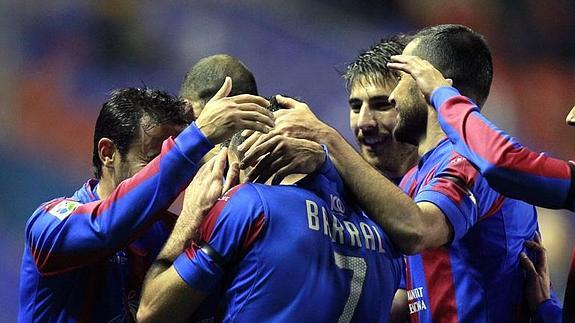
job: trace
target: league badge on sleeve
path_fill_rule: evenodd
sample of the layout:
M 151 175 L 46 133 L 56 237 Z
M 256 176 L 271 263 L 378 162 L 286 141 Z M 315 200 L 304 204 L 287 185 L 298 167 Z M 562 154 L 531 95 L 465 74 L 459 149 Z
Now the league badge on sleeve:
M 49 212 L 52 216 L 53 215 L 59 219 L 62 220 L 72 213 L 72 212 L 82 204 L 78 202 L 70 200 L 63 200 L 50 209 Z

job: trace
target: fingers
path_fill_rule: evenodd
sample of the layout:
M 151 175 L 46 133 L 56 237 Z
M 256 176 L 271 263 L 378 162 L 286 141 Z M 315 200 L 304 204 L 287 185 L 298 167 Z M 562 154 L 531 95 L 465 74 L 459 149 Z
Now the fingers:
M 239 163 L 237 162 L 233 162 L 230 166 L 227 173 L 224 187 L 223 188 L 221 193 L 224 194 L 239 183 Z
M 392 63 L 407 63 L 411 61 L 411 62 L 415 60 L 420 59 L 416 56 L 410 55 L 404 55 L 400 54 L 402 55 L 392 55 L 390 58 Z
M 268 172 L 270 163 L 272 162 L 271 156 L 269 154 L 259 160 L 259 161 L 250 171 L 246 176 L 248 181 L 260 183 L 264 183 L 268 180 L 271 175 L 272 174 Z
M 538 273 L 545 276 L 548 271 L 547 251 L 546 250 L 542 243 L 540 233 L 537 232 L 535 236 L 533 241 L 525 241 L 525 246 L 530 249 L 537 251 L 537 257 L 536 268 Z
M 244 141 L 243 143 L 238 146 L 238 151 L 243 153 L 244 152 L 256 142 L 262 134 L 261 132 L 256 132 L 252 130 L 246 130 L 242 132 L 242 136 L 247 137 Z
M 234 102 L 239 103 L 254 103 L 264 108 L 268 107 L 270 104 L 270 102 L 264 98 L 259 96 L 247 94 L 239 94 L 241 95 L 236 95 L 228 98 L 233 99 Z
M 258 121 L 266 125 L 272 129 L 275 125 L 275 121 L 273 120 L 273 116 L 270 117 L 267 113 L 262 113 L 262 111 L 254 110 L 240 110 L 235 113 L 238 118 L 244 120 Z
M 279 104 L 284 108 L 288 109 L 292 109 L 302 102 L 300 102 L 294 99 L 286 97 L 280 95 L 276 95 L 276 99 Z
M 522 267 L 527 271 L 527 273 L 528 277 L 533 278 L 537 276 L 538 274 L 533 263 L 526 254 L 522 252 L 520 255 L 520 259 Z
M 226 97 L 231 92 L 232 86 L 232 80 L 230 77 L 226 77 L 222 86 L 218 91 L 210 100 L 211 101 L 217 100 Z
M 265 116 L 271 120 L 273 121 L 275 118 L 274 114 L 266 108 L 261 106 L 257 104 L 248 102 L 249 103 L 241 103 L 237 106 L 239 111 L 253 111 Z
M 223 179 L 224 173 L 226 167 L 227 161 L 227 148 L 223 147 L 213 159 L 214 159 L 214 164 L 212 168 L 212 172 L 213 176 L 212 176 L 216 181 L 222 179 Z
M 244 169 L 254 164 L 259 158 L 272 150 L 279 142 L 279 136 L 273 131 L 268 134 L 262 135 L 249 147 L 242 160 L 240 164 L 240 168 Z

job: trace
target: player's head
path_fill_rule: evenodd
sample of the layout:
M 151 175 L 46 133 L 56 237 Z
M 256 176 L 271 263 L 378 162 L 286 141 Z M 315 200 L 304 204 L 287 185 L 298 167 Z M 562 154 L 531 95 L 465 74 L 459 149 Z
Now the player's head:
M 417 161 L 417 154 L 416 147 L 412 145 L 395 141 L 392 135 L 396 122 L 397 112 L 390 104 L 388 98 L 398 82 L 398 72 L 387 67 L 391 56 L 400 54 L 409 40 L 409 36 L 401 35 L 396 35 L 381 41 L 359 55 L 356 60 L 349 64 L 343 76 L 346 82 L 346 87 L 349 93 L 350 117 L 350 126 L 358 142 L 362 156 L 371 164 L 377 168 L 388 177 L 395 178 L 401 177 Z
M 205 105 L 215 94 L 219 90 L 227 76 L 231 77 L 233 86 L 229 96 L 244 94 L 258 95 L 257 85 L 253 75 L 241 61 L 236 58 L 229 55 L 221 54 L 206 57 L 200 60 L 189 70 L 185 77 L 180 90 L 180 96 L 188 101 L 192 106 L 192 119 L 196 119 Z
M 108 100 L 104 103 L 96 122 L 94 137 L 93 160 L 94 174 L 96 178 L 103 180 L 111 180 L 114 186 L 133 175 L 160 153 L 162 142 L 170 136 L 176 136 L 186 125 L 183 101 L 162 91 L 145 88 L 122 88 L 111 92 Z
M 404 50 L 402 54 L 418 56 L 428 61 L 438 69 L 445 77 L 453 80 L 453 86 L 459 89 L 462 94 L 470 98 L 480 106 L 484 104 L 488 96 L 492 79 L 493 72 L 491 55 L 483 37 L 466 26 L 458 25 L 441 25 L 426 28 L 418 32 Z M 400 82 L 392 94 L 392 100 L 399 112 L 399 121 L 393 133 L 397 140 L 417 144 L 425 134 L 427 119 L 427 105 L 413 78 L 401 72 Z

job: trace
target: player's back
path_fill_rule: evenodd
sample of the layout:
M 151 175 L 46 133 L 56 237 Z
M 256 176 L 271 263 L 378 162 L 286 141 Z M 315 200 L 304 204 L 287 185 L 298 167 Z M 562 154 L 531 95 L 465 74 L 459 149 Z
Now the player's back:
M 401 268 L 401 256 L 390 247 L 390 243 L 382 230 L 372 221 L 345 203 L 337 193 L 324 188 L 319 196 L 310 191 L 294 186 L 270 186 L 255 184 L 247 184 L 235 189 L 216 205 L 219 214 L 210 213 L 208 217 L 216 217 L 210 244 L 230 261 L 222 284 L 225 321 L 285 321 L 310 322 L 387 321 L 392 300 L 399 283 Z M 225 232 L 223 238 L 236 240 L 240 247 L 223 248 L 217 236 Z M 237 217 L 250 220 L 242 225 L 228 225 L 237 221 Z M 232 257 L 224 250 L 237 249 Z M 231 229 L 243 226 L 243 230 Z

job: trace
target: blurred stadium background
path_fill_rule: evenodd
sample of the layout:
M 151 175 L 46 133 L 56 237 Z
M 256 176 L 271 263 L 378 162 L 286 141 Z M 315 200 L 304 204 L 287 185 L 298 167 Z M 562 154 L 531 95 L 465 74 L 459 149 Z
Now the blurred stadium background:
M 564 116 L 575 103 L 575 20 L 571 19 L 575 10 L 575 2 L 566 0 L 433 0 L 359 1 L 297 0 L 287 1 L 271 0 L 119 1 L 30 1 L 0 0 L 0 262 L 0 322 L 14 321 L 17 313 L 19 265 L 23 246 L 25 221 L 39 204 L 52 198 L 71 194 L 90 176 L 93 127 L 98 112 L 107 92 L 118 87 L 147 85 L 176 93 L 187 69 L 202 57 L 217 53 L 228 53 L 239 57 L 255 74 L 262 95 L 289 94 L 305 99 L 322 119 L 339 129 L 349 140 L 354 141 L 348 125 L 347 95 L 338 72 L 362 50 L 387 34 L 412 31 L 423 26 L 442 23 L 463 23 L 484 34 L 491 46 L 495 64 L 495 77 L 490 98 L 484 111 L 493 121 L 531 147 L 565 159 L 575 158 L 575 130 L 564 125 Z M 562 300 L 569 259 L 575 238 L 575 216 L 565 212 L 541 210 L 540 222 L 545 243 L 549 250 L 553 284 Z

